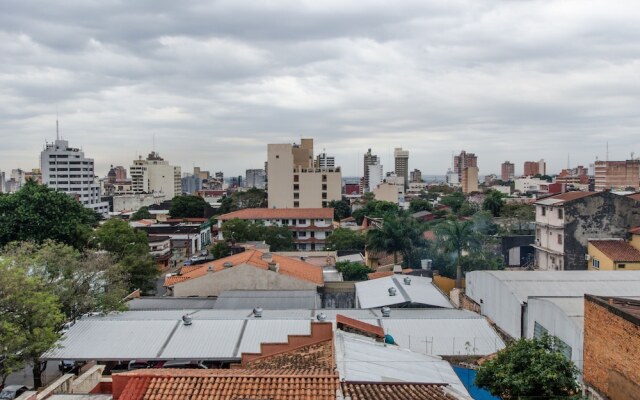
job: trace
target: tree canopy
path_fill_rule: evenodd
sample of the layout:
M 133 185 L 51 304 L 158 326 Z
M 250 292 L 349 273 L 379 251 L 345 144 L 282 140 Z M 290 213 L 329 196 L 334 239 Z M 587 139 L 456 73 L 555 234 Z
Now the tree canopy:
M 263 241 L 270 246 L 270 251 L 282 251 L 295 250 L 295 246 L 292 232 L 285 226 L 264 226 L 263 224 L 251 223 L 245 220 L 236 218 L 226 221 L 222 225 L 222 233 L 225 240 L 232 243 L 251 241 Z
M 130 220 L 133 221 L 137 221 L 143 219 L 152 219 L 153 215 L 149 212 L 149 208 L 145 206 L 146 207 L 142 207 L 137 211 L 131 215 Z
M 496 190 L 490 190 L 485 194 L 485 198 L 482 206 L 483 210 L 488 211 L 495 217 L 500 215 L 501 210 L 505 204 L 503 199 L 504 195 L 500 192 Z
M 347 218 L 351 216 L 351 206 L 347 200 L 341 199 L 343 200 L 334 200 L 328 203 L 328 207 L 333 208 L 334 210 L 334 220 L 337 221 Z
M 265 208 L 267 205 L 267 198 L 266 191 L 258 188 L 252 188 L 246 191 L 238 191 L 229 196 L 226 197 L 221 200 L 221 205 L 216 211 L 216 215 L 220 215 L 247 208 Z
M 46 240 L 53 240 L 70 245 L 78 249 L 83 248 L 89 239 L 92 227 L 98 222 L 98 216 L 92 210 L 85 208 L 82 204 L 66 194 L 51 189 L 32 181 L 28 181 L 17 193 L 0 196 L 0 248 L 11 241 L 34 241 L 40 244 Z
M 483 363 L 477 371 L 475 383 L 478 387 L 484 388 L 494 395 L 504 398 L 536 399 L 543 398 L 552 398 L 556 396 L 569 396 L 577 394 L 579 389 L 577 367 L 559 351 L 561 343 L 555 338 L 546 335 L 537 339 L 522 339 L 509 343 L 506 348 L 498 352 L 496 357 Z
M 337 262 L 335 266 L 338 271 L 341 272 L 345 281 L 360 281 L 367 280 L 367 274 L 373 272 L 370 268 L 363 264 L 358 262 L 344 261 L 340 261 L 342 262 Z
M 386 201 L 374 200 L 370 200 L 361 207 L 353 211 L 352 215 L 356 220 L 357 224 L 362 224 L 364 217 L 383 218 L 389 216 L 398 215 L 400 211 L 397 204 L 390 202 Z
M 363 251 L 365 247 L 365 236 L 358 231 L 342 228 L 336 228 L 326 240 L 327 250 L 341 251 L 342 250 L 354 250 Z
M 172 199 L 169 213 L 172 218 L 204 218 L 211 214 L 212 210 L 211 206 L 200 196 L 187 195 L 183 196 L 177 196 Z
M 411 264 L 411 257 L 415 249 L 424 245 L 424 240 L 422 236 L 423 229 L 415 219 L 407 216 L 394 216 L 393 215 L 385 218 L 381 228 L 369 230 L 366 239 L 367 247 L 372 250 L 377 251 L 382 251 L 394 254 L 394 263 L 398 264 L 398 255 L 401 254 L 406 265 Z

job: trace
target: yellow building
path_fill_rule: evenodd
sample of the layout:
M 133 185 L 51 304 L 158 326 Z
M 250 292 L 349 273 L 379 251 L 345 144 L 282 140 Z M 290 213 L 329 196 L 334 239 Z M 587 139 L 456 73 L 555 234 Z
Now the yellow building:
M 622 239 L 607 239 L 589 240 L 587 261 L 589 270 L 640 270 L 640 235 L 633 235 L 633 239 L 629 242 Z

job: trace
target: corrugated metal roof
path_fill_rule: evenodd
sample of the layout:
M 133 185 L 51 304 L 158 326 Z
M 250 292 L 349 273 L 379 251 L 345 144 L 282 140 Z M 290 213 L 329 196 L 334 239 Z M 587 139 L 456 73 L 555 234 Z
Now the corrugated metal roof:
M 202 320 L 194 316 L 193 323 L 187 326 L 180 322 L 178 327 L 174 334 L 169 338 L 165 349 L 155 358 L 164 359 L 192 359 L 196 360 L 205 359 L 221 359 L 234 358 L 236 353 L 235 349 L 239 342 L 245 321 L 241 320 Z
M 436 319 L 402 319 L 382 318 L 381 322 L 386 334 L 390 334 L 400 347 L 407 348 L 423 354 L 444 356 L 459 355 L 486 355 L 491 354 L 505 347 L 504 343 L 484 318 L 452 319 L 448 318 Z
M 337 366 L 342 380 L 356 382 L 401 382 L 424 383 L 443 383 L 448 384 L 457 391 L 468 396 L 467 391 L 449 363 L 436 356 L 425 355 L 395 346 L 384 344 L 362 336 L 336 330 L 335 336 L 336 356 Z
M 379 310 L 353 309 L 300 309 L 296 310 L 264 310 L 261 319 L 254 318 L 252 310 L 197 310 L 192 313 L 192 325 L 186 326 L 181 322 L 182 312 L 129 311 L 102 317 L 83 318 L 70 328 L 61 341 L 61 346 L 51 350 L 44 355 L 44 359 L 108 360 L 152 359 L 221 359 L 238 358 L 241 352 L 258 352 L 260 342 L 286 341 L 286 335 L 309 333 L 310 321 L 323 312 L 333 323 L 337 314 L 382 327 L 397 340 L 400 346 L 425 354 L 447 355 L 471 353 L 485 355 L 503 347 L 503 343 L 484 318 L 468 311 L 451 309 L 392 309 L 390 318 L 382 317 Z M 467 341 L 471 344 L 465 347 Z
M 432 283 L 432 279 L 427 277 L 412 276 L 408 278 L 412 281 L 409 285 L 404 283 L 404 278 L 399 278 L 395 275 L 356 283 L 356 295 L 361 308 L 373 308 L 400 304 L 408 302 L 427 306 L 431 306 L 447 308 L 453 308 L 447 297 Z M 393 288 L 397 291 L 395 296 L 389 295 L 389 288 Z
M 320 300 L 319 296 L 315 290 L 295 291 L 260 291 L 231 291 L 223 292 L 218 298 L 215 307 L 217 309 L 251 309 L 258 306 L 264 309 L 294 309 L 307 308 L 311 309 L 315 308 L 320 304 Z
M 175 320 L 141 320 L 135 321 L 129 320 L 91 319 L 77 321 L 63 337 L 58 347 L 50 350 L 43 355 L 43 359 L 109 360 L 156 359 L 161 350 L 163 345 L 173 330 L 179 322 Z
M 483 274 L 490 274 L 508 286 L 511 292 L 524 304 L 529 296 L 543 297 L 579 297 L 585 294 L 625 296 L 640 296 L 640 271 L 472 271 L 467 274 L 467 279 L 470 284 Z
M 259 319 L 247 320 L 245 332 L 243 336 L 236 356 L 240 357 L 242 353 L 257 353 L 261 352 L 260 343 L 286 343 L 289 335 L 310 335 L 311 320 L 279 320 Z
M 165 297 L 143 297 L 130 300 L 127 304 L 130 310 L 183 310 L 206 309 L 212 309 L 216 303 L 216 299 L 208 298 L 187 298 Z

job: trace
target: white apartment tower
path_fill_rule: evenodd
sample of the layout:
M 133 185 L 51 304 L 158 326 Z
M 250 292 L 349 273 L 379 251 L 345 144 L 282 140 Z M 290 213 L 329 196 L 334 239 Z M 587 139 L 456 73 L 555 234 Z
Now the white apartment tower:
M 109 207 L 108 202 L 102 202 L 100 186 L 95 177 L 94 166 L 94 159 L 86 157 L 80 149 L 70 147 L 67 140 L 56 139 L 54 143 L 47 143 L 45 149 L 41 152 L 40 163 L 43 184 L 74 197 L 86 207 L 103 215 L 108 213 Z
M 132 191 L 135 193 L 163 193 L 167 199 L 171 199 L 182 194 L 181 177 L 181 168 L 177 166 L 172 166 L 154 151 L 152 151 L 145 160 L 140 156 L 138 160 L 134 160 L 130 168 L 130 172 L 132 184 Z

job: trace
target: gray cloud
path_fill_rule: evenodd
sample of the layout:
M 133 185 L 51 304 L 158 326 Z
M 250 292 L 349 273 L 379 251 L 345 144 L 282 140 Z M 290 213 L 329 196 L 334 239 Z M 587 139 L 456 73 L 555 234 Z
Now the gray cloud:
M 631 1 L 481 1 L 472 0 L 384 2 L 295 1 L 273 2 L 225 1 L 73 1 L 58 2 L 26 0 L 2 5 L 0 25 L 0 170 L 36 167 L 43 142 L 54 138 L 56 109 L 60 115 L 62 135 L 96 159 L 100 174 L 111 164 L 129 165 L 136 154 L 149 153 L 155 135 L 156 147 L 166 159 L 188 170 L 194 165 L 235 175 L 264 164 L 267 143 L 296 141 L 302 136 L 315 136 L 317 147 L 335 155 L 347 175 L 360 173 L 360 156 L 370 147 L 382 156 L 384 165 L 390 169 L 392 148 L 402 146 L 411 150 L 410 166 L 429 174 L 442 174 L 451 162 L 451 153 L 463 149 L 478 153 L 481 173 L 497 172 L 503 160 L 515 161 L 517 173 L 524 160 L 546 158 L 552 172 L 565 166 L 568 152 L 573 164 L 587 164 L 605 156 L 605 142 L 610 141 L 610 158 L 625 158 L 638 147 L 640 92 L 640 9 Z

